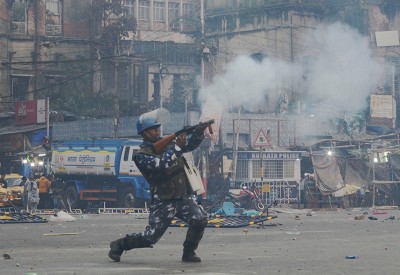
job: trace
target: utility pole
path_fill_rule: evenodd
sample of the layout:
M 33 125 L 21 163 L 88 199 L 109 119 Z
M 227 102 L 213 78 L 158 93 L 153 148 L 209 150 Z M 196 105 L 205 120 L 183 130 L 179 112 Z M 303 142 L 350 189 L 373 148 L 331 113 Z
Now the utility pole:
M 162 68 L 162 63 L 159 63 L 159 92 L 160 108 L 164 107 L 163 106 L 163 102 L 162 95 L 163 85 Z
M 113 122 L 114 130 L 114 138 L 118 138 L 119 136 L 119 130 L 120 118 L 119 114 L 120 110 L 119 99 L 119 60 L 120 56 L 119 45 L 119 38 L 118 36 L 117 45 L 115 49 L 115 82 L 115 99 L 114 103 L 115 111 L 114 124 Z
M 38 19 L 40 7 L 39 9 L 38 5 L 42 2 L 40 1 L 35 1 L 34 4 L 34 51 L 32 55 L 33 57 L 33 68 L 34 72 L 33 81 L 33 88 L 34 90 L 33 99 L 36 99 L 37 84 L 37 80 L 38 76 L 37 67 L 39 52 L 39 48 L 40 38 L 38 34 L 38 30 L 39 18 Z M 29 98 L 29 93 L 28 95 L 28 100 Z
M 201 87 L 205 86 L 204 85 L 205 74 L 204 57 L 204 49 L 205 43 L 204 45 L 205 35 L 205 30 L 204 11 L 204 0 L 201 0 L 200 5 L 200 13 L 201 31 L 201 41 L 202 45 L 201 62 Z
M 233 154 L 233 169 L 232 173 L 233 179 L 233 183 L 236 187 L 236 179 L 237 165 L 238 153 L 239 139 L 240 129 L 241 111 L 242 107 L 240 104 L 239 108 L 237 124 L 237 131 L 235 143 L 235 146 Z M 234 122 L 235 124 L 235 121 Z

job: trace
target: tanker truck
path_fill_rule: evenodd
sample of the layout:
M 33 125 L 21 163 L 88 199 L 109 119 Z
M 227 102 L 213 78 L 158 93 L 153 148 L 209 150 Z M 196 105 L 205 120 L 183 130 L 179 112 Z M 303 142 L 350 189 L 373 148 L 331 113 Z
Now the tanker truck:
M 139 207 L 150 201 L 150 189 L 149 185 L 139 171 L 133 160 L 133 153 L 139 149 L 140 140 L 126 139 L 100 139 L 96 140 L 69 140 L 53 143 L 52 148 L 51 169 L 54 174 L 57 181 L 62 187 L 62 194 L 65 205 L 71 208 L 87 208 L 90 202 L 92 204 L 103 202 L 108 207 L 120 207 L 124 208 Z

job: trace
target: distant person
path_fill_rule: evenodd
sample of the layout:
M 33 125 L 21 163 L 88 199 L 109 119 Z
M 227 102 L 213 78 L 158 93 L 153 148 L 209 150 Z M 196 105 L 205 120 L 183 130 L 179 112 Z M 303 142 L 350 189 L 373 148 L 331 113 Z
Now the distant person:
M 6 188 L 8 187 L 8 183 L 6 179 L 5 178 L 5 173 L 1 173 L 0 180 L 0 187 Z
M 63 198 L 63 186 L 62 181 L 57 181 L 57 179 L 53 175 L 48 178 L 51 180 L 51 192 L 50 196 L 53 202 L 53 208 L 56 209 L 67 209 L 67 207 L 65 205 Z
M 26 178 L 28 177 L 23 176 L 21 179 L 20 187 L 24 187 L 22 197 L 22 201 L 24 209 L 27 209 L 28 205 L 28 190 L 27 185 L 31 182 Z
M 37 180 L 37 183 L 39 190 L 40 203 L 38 206 L 39 208 L 43 208 L 45 209 L 49 208 L 50 196 L 49 192 L 51 185 L 50 181 L 43 175 Z
M 29 184 L 28 181 L 26 185 L 27 193 L 27 201 L 28 211 L 32 212 L 36 211 L 38 204 L 40 200 L 39 195 L 39 190 L 36 182 L 34 181 L 29 181 Z

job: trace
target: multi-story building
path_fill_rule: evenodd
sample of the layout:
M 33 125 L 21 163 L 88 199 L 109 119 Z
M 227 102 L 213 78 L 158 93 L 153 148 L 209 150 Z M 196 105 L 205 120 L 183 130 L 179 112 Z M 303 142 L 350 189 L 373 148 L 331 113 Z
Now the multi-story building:
M 193 103 L 194 78 L 199 62 L 197 31 L 199 24 L 199 2 L 192 0 L 128 0 L 124 1 L 92 0 L 16 0 L 12 1 L 0 0 L 0 113 L 13 112 L 16 101 L 27 101 L 50 98 L 50 110 L 67 111 L 79 110 L 81 115 L 103 118 L 136 115 L 146 110 L 163 105 L 177 106 L 183 110 L 185 103 Z M 3 128 L 0 140 L 0 153 L 5 154 L 29 151 L 37 142 L 30 144 L 23 140 L 31 141 L 38 131 L 43 131 L 45 124 Z M 0 122 L 2 127 L 9 125 L 11 120 L 7 117 Z M 96 105 L 92 104 L 95 98 L 104 98 Z M 111 127 L 119 119 L 110 119 Z M 15 142 L 17 133 L 19 142 Z M 118 136 L 117 127 L 114 134 Z M 55 117 L 59 122 L 62 118 Z
M 50 97 L 50 101 L 65 94 L 75 95 L 70 90 L 79 89 L 83 92 L 96 94 L 109 93 L 116 94 L 116 89 L 121 101 L 135 103 L 134 108 L 145 104 L 161 94 L 163 101 L 168 103 L 171 92 L 181 89 L 181 82 L 195 71 L 197 63 L 195 39 L 198 17 L 197 1 L 185 0 L 126 0 L 119 12 L 106 10 L 104 3 L 109 1 L 81 1 L 57 0 L 35 1 L 22 0 L 10 1 L 1 0 L 0 5 L 1 9 L 0 16 L 1 45 L 0 88 L 1 102 L 5 102 Z M 114 23 L 118 17 L 126 17 L 132 28 L 118 38 L 118 41 L 109 41 L 104 34 L 106 29 Z M 1 110 L 8 110 L 7 105 L 3 104 Z
M 310 135 L 336 134 L 337 129 L 327 123 L 320 125 L 317 120 L 316 109 L 322 113 L 330 111 L 344 115 L 338 110 L 346 104 L 354 106 L 353 111 L 358 111 L 360 103 L 366 103 L 370 94 L 379 93 L 378 97 L 374 99 L 370 117 L 363 118 L 367 124 L 383 124 L 392 129 L 396 127 L 396 98 L 400 97 L 399 78 L 399 43 L 398 32 L 399 4 L 392 1 L 335 1 L 325 0 L 317 1 L 277 0 L 233 0 L 231 1 L 206 1 L 206 34 L 205 44 L 214 54 L 207 59 L 205 76 L 210 82 L 214 76 L 223 74 L 226 70 L 227 65 L 241 56 L 251 57 L 258 62 L 268 59 L 277 69 L 282 63 L 274 61 L 279 60 L 290 67 L 290 71 L 267 70 L 264 78 L 268 79 L 268 73 L 277 75 L 271 80 L 273 88 L 266 85 L 265 98 L 258 98 L 256 107 L 248 110 L 253 113 L 264 113 L 265 122 L 242 123 L 240 133 L 249 138 L 241 138 L 241 147 L 252 146 L 252 141 L 249 137 L 256 134 L 261 126 L 276 118 L 288 119 L 296 124 L 296 118 L 303 115 L 314 115 L 310 123 L 316 125 L 315 131 L 310 132 L 308 127 L 298 127 L 296 131 L 280 132 L 280 138 L 287 136 L 292 140 L 301 141 L 301 136 Z M 226 143 L 232 145 L 234 134 L 231 119 L 227 119 L 227 138 Z M 344 27 L 329 37 L 328 27 L 339 23 Z M 254 76 L 247 87 L 255 87 L 250 83 L 262 82 L 262 76 Z M 321 55 L 325 55 L 325 67 L 315 66 Z M 278 127 L 276 122 L 274 126 L 268 125 L 273 136 L 278 134 Z M 357 72 L 368 69 L 371 76 L 361 78 Z M 348 98 L 345 102 L 335 105 L 334 95 L 338 98 Z M 243 92 L 241 103 L 251 94 L 251 90 Z M 324 79 L 320 75 L 328 71 L 331 76 Z M 351 49 L 348 42 L 343 39 L 353 40 Z M 339 63 L 342 69 L 334 70 Z M 324 102 L 321 97 L 331 99 Z M 351 96 L 361 93 L 362 97 Z M 308 133 L 302 132 L 302 128 L 307 129 Z M 348 37 L 340 35 L 348 32 Z M 290 118 L 290 112 L 296 116 Z M 283 79 L 278 76 L 286 74 Z M 363 91 L 355 91 L 358 87 Z M 234 96 L 229 100 L 238 98 Z

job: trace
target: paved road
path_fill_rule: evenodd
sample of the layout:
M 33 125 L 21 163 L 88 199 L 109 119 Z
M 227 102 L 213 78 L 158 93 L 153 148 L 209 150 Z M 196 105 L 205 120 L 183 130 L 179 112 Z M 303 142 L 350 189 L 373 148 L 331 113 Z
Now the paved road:
M 287 213 L 278 213 L 278 218 L 269 223 L 277 225 L 263 228 L 251 227 L 231 229 L 215 228 L 207 228 L 197 253 L 202 259 L 201 263 L 190 264 L 181 262 L 182 244 L 187 228 L 169 228 L 164 236 L 154 248 L 135 250 L 124 253 L 120 263 L 111 262 L 107 256 L 109 242 L 129 232 L 139 232 L 146 226 L 146 219 L 138 219 L 130 215 L 107 214 L 97 215 L 76 216 L 77 220 L 73 222 L 50 222 L 42 224 L 0 224 L 0 253 L 10 255 L 11 259 L 0 258 L 0 274 L 140 274 L 399 274 L 400 266 L 400 219 L 400 210 L 380 210 L 380 214 L 374 215 L 379 220 L 369 220 L 367 216 L 372 216 L 372 211 L 368 209 L 368 214 L 364 220 L 355 220 L 355 216 L 361 215 L 365 210 L 318 211 L 307 217 L 307 211 L 302 212 L 298 210 L 278 209 Z M 46 236 L 51 233 L 77 233 L 74 235 Z M 346 259 L 346 255 L 355 255 L 359 259 Z M 394 220 L 386 219 L 391 216 L 395 216 Z

